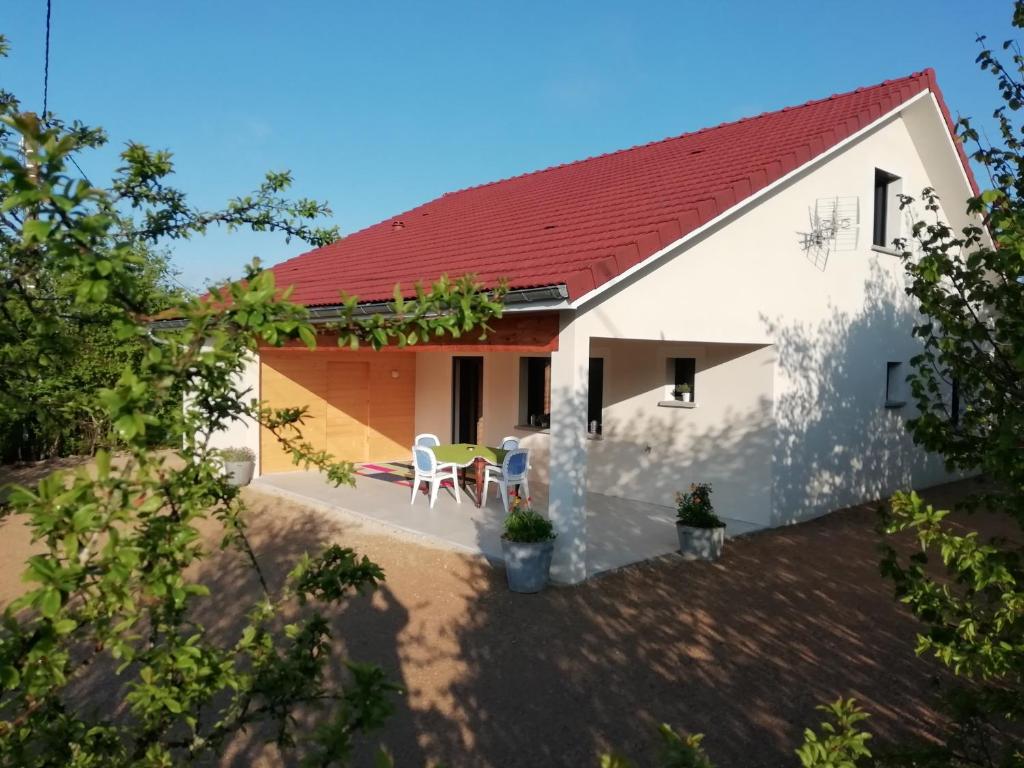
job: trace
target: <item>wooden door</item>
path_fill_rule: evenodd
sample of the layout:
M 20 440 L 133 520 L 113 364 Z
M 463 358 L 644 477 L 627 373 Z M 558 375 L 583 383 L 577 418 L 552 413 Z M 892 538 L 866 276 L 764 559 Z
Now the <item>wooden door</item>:
M 332 361 L 327 363 L 326 406 L 326 438 L 327 448 L 337 459 L 360 462 L 369 460 L 370 363 L 366 362 L 338 362 Z

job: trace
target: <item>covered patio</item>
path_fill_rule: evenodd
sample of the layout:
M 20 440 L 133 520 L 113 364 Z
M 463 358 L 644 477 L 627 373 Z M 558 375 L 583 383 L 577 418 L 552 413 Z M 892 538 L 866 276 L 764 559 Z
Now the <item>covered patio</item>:
M 715 506 L 732 536 L 772 526 L 772 485 L 774 349 L 768 344 L 612 337 L 610 330 L 574 321 L 550 311 L 509 311 L 484 339 L 449 339 L 382 351 L 338 349 L 327 333 L 314 351 L 295 344 L 263 349 L 240 386 L 274 408 L 305 408 L 302 436 L 314 447 L 364 466 L 408 462 L 415 435 L 430 434 L 443 445 L 498 446 L 511 437 L 529 452 L 529 480 L 535 509 L 551 519 L 558 535 L 550 577 L 558 583 L 577 583 L 595 574 L 676 551 L 674 496 L 695 481 L 714 484 Z M 409 506 L 409 487 L 369 476 L 356 488 L 331 489 L 315 474 L 296 472 L 292 457 L 273 434 L 253 424 L 217 437 L 225 445 L 249 445 L 258 456 L 258 488 L 344 511 L 499 561 L 503 508 L 494 493 L 483 508 L 443 495 L 431 511 L 426 500 Z M 681 386 L 688 399 L 673 396 Z
M 253 482 L 254 489 L 321 508 L 365 519 L 402 533 L 411 534 L 435 545 L 480 555 L 496 565 L 502 562 L 500 539 L 505 512 L 494 488 L 480 509 L 474 504 L 472 484 L 462 495 L 461 503 L 456 503 L 450 488 L 442 488 L 435 506 L 430 508 L 428 500 L 421 491 L 413 505 L 409 503 L 411 485 L 399 476 L 383 477 L 388 473 L 375 471 L 380 465 L 360 465 L 357 486 L 334 488 L 316 471 L 295 471 L 265 475 Z M 675 510 L 668 507 L 588 492 L 586 496 L 586 568 L 588 577 L 633 563 L 674 552 L 677 548 L 674 520 Z M 534 483 L 531 487 L 533 506 L 544 513 L 548 505 L 548 485 Z M 727 518 L 727 536 L 731 537 L 756 530 L 757 526 Z

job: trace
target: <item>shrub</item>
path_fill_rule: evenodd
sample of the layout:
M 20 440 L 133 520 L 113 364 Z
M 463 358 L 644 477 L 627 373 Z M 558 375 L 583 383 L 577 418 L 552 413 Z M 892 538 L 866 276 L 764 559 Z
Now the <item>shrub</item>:
M 516 496 L 512 499 L 511 509 L 504 522 L 504 532 L 503 536 L 507 541 L 522 543 L 538 543 L 552 540 L 556 537 L 551 521 L 538 513 L 528 506 L 530 499 L 523 502 L 520 497 Z
M 677 513 L 677 523 L 687 526 L 698 528 L 718 528 L 726 525 L 715 513 L 710 499 L 712 490 L 711 484 L 705 483 L 693 483 L 688 492 L 680 492 L 676 493 Z
M 222 450 L 221 454 L 225 462 L 238 462 L 255 461 L 255 454 L 253 450 L 247 447 L 230 447 Z

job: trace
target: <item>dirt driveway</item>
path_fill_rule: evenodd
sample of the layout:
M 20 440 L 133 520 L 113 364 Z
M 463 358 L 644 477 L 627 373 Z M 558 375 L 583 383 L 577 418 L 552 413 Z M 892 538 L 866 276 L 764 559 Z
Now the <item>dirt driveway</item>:
M 808 523 L 731 541 L 722 560 L 714 564 L 690 563 L 671 557 L 605 575 L 577 587 L 555 588 L 534 597 L 508 593 L 502 572 L 475 558 L 390 537 L 363 524 L 251 492 L 253 542 L 273 582 L 279 584 L 298 556 L 334 540 L 359 549 L 384 567 L 388 582 L 375 594 L 354 599 L 335 617 L 335 636 L 352 658 L 382 664 L 407 690 L 392 721 L 377 740 L 392 750 L 399 766 L 593 766 L 600 751 L 612 747 L 643 760 L 652 756 L 659 722 L 706 734 L 705 746 L 721 768 L 794 765 L 793 751 L 805 726 L 820 722 L 815 704 L 853 695 L 870 711 L 875 745 L 897 737 L 926 736 L 938 717 L 930 706 L 938 668 L 913 656 L 915 624 L 894 600 L 878 573 L 874 513 L 868 507 L 845 510 Z M 203 579 L 213 586 L 213 599 L 202 615 L 209 627 L 227 633 L 256 593 L 240 561 L 219 554 L 205 565 Z M 0 602 L 19 592 L 18 574 L 29 544 L 24 530 L 13 521 L 0 526 Z M 225 761 L 232 765 L 279 764 L 273 752 L 252 735 L 239 739 Z M 963 489 L 949 485 L 929 497 L 950 499 Z

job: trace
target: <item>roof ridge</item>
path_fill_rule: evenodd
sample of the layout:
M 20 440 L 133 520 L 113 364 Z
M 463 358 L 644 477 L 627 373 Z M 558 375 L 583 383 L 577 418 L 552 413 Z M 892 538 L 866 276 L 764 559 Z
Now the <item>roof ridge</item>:
M 573 166 L 593 160 L 609 157 L 689 137 L 695 136 L 725 127 L 741 124 L 771 116 L 804 108 L 898 83 L 924 78 L 930 86 L 934 78 L 934 70 L 929 67 L 902 77 L 888 79 L 870 86 L 863 86 L 844 92 L 834 93 L 829 96 L 810 100 L 802 103 L 743 117 L 675 135 L 607 152 L 589 156 L 502 178 L 446 192 L 433 200 L 438 200 L 459 194 L 545 173 L 551 171 Z M 426 203 L 409 210 L 414 211 Z

